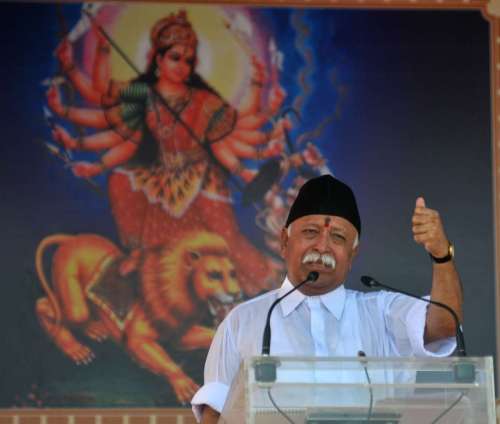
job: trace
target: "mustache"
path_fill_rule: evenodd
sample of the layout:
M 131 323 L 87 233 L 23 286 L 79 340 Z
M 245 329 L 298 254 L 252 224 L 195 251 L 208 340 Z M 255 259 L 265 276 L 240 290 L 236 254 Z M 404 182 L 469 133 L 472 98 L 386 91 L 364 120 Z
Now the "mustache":
M 335 270 L 336 264 L 335 258 L 332 255 L 324 253 L 325 254 L 321 254 L 317 252 L 309 252 L 303 257 L 302 262 L 304 264 L 321 262 L 324 266 Z

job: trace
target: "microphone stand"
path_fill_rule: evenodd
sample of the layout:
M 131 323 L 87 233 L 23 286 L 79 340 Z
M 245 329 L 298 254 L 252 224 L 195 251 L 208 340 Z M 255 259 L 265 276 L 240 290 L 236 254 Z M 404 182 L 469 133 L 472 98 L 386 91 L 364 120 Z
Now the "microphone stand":
M 358 357 L 360 358 L 360 362 L 363 367 L 368 384 L 369 396 L 369 406 L 366 418 L 366 422 L 370 422 L 372 417 L 373 409 L 374 397 L 371 379 L 368 370 L 366 358 L 366 353 L 362 350 L 358 351 Z
M 457 357 L 467 357 L 465 346 L 465 342 L 463 332 L 456 312 L 449 306 L 443 303 L 423 298 L 411 293 L 383 284 L 369 276 L 361 276 L 361 282 L 366 286 L 372 288 L 377 287 L 381 287 L 391 291 L 403 294 L 421 301 L 441 307 L 448 311 L 453 317 L 455 322 L 456 328 Z M 475 366 L 471 363 L 459 363 L 454 366 L 454 378 L 456 382 L 470 383 L 475 381 Z
M 456 313 L 452 308 L 445 304 L 440 302 L 427 299 L 418 296 L 400 289 L 397 289 L 379 282 L 373 278 L 369 276 L 362 276 L 361 281 L 364 285 L 371 288 L 380 287 L 395 292 L 400 293 L 419 300 L 438 306 L 447 310 L 452 316 L 455 322 L 456 332 L 457 355 L 463 357 L 468 356 L 466 355 L 465 342 L 463 332 L 461 327 L 460 322 Z
M 278 362 L 276 359 L 270 357 L 271 330 L 270 321 L 272 312 L 279 302 L 306 283 L 315 281 L 319 278 L 319 273 L 315 271 L 311 271 L 308 275 L 306 279 L 290 290 L 282 296 L 276 299 L 272 304 L 268 311 L 263 337 L 261 355 L 264 356 L 255 362 L 255 377 L 256 381 L 267 383 L 273 383 L 276 379 L 276 369 Z

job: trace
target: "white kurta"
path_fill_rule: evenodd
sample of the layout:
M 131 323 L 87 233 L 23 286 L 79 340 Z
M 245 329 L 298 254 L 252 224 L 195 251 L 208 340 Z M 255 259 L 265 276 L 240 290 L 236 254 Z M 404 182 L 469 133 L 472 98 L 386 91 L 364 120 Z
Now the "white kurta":
M 427 304 L 407 296 L 385 291 L 366 293 L 346 289 L 343 285 L 331 292 L 320 296 L 306 296 L 297 290 L 285 298 L 274 310 L 271 317 L 271 355 L 332 356 L 356 357 L 360 350 L 370 357 L 425 356 L 449 356 L 456 347 L 455 338 L 444 339 L 424 346 L 424 333 Z M 262 339 L 267 313 L 273 301 L 294 287 L 287 278 L 281 287 L 243 303 L 234 308 L 220 325 L 212 342 L 205 365 L 204 384 L 192 398 L 193 412 L 199 419 L 202 405 L 207 404 L 217 411 L 222 411 L 231 384 L 239 369 L 240 364 L 245 358 L 261 354 Z

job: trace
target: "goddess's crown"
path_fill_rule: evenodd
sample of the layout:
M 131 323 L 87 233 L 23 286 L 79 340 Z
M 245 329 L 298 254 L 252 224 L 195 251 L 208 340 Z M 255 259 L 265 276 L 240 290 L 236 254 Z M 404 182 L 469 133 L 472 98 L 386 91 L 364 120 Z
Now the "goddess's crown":
M 157 51 L 162 48 L 170 47 L 176 44 L 181 44 L 192 48 L 196 50 L 197 44 L 197 39 L 196 34 L 187 18 L 186 10 L 181 10 L 176 14 L 172 14 L 158 21 L 153 27 L 150 34 L 151 44 L 154 50 Z

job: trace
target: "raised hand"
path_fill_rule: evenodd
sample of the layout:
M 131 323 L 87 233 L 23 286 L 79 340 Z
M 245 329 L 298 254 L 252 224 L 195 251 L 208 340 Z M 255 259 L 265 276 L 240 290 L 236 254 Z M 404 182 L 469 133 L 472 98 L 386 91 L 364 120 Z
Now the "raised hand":
M 71 44 L 66 37 L 60 44 L 57 48 L 55 54 L 61 65 L 63 72 L 67 72 L 74 68 L 73 48 Z
M 54 127 L 52 130 L 52 136 L 54 140 L 65 148 L 71 150 L 79 148 L 78 141 L 71 136 L 66 129 L 58 125 L 54 125 Z
M 50 109 L 56 114 L 60 116 L 64 116 L 67 111 L 67 107 L 63 104 L 60 92 L 57 86 L 53 84 L 49 88 L 46 93 L 47 103 Z
M 110 48 L 110 45 L 108 39 L 104 36 L 99 27 L 99 26 L 96 21 L 92 19 L 91 24 L 92 30 L 96 37 L 97 41 L 97 48 Z
M 269 114 L 272 116 L 276 115 L 279 111 L 287 94 L 285 90 L 278 84 L 274 84 L 271 88 L 269 96 L 268 105 Z
M 433 256 L 438 258 L 446 256 L 448 254 L 449 244 L 439 213 L 435 210 L 426 207 L 425 201 L 423 197 L 417 197 L 414 212 L 412 219 L 412 229 L 414 240 L 425 248 L 427 252 Z
M 305 162 L 310 166 L 315 168 L 317 167 L 324 166 L 326 162 L 325 158 L 323 156 L 320 151 L 315 145 L 311 143 L 307 143 L 306 148 L 302 153 L 302 157 Z
M 251 82 L 254 84 L 262 86 L 266 83 L 268 78 L 267 75 L 264 63 L 254 55 L 251 58 L 252 73 Z
M 81 161 L 79 162 L 75 162 L 72 166 L 72 170 L 75 176 L 83 178 L 90 178 L 95 176 L 103 172 L 103 168 L 101 164 L 89 162 Z

